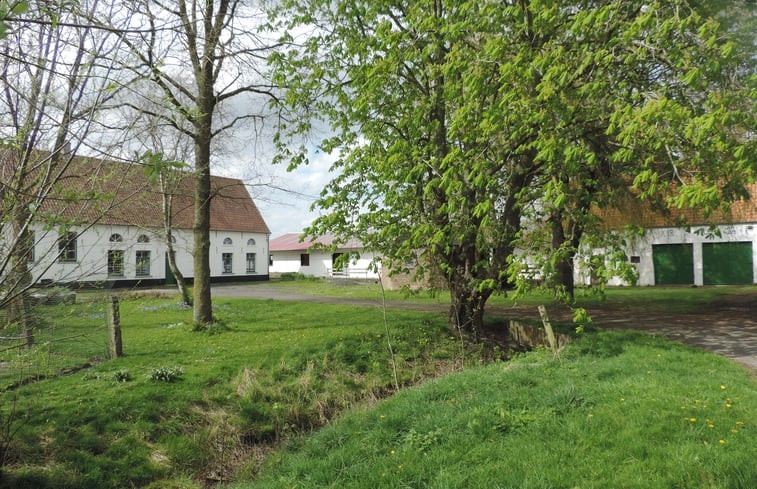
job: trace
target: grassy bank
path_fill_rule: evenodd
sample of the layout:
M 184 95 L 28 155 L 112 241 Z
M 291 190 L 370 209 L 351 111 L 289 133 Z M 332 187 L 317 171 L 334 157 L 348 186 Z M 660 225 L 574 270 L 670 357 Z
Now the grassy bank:
M 202 484 L 250 478 L 257 472 L 260 461 L 271 445 L 314 429 L 357 402 L 373 402 L 393 391 L 394 373 L 381 311 L 373 308 L 244 300 L 216 300 L 216 315 L 223 325 L 202 333 L 191 333 L 191 312 L 163 299 L 122 301 L 121 316 L 125 356 L 61 378 L 45 380 L 3 394 L 2 407 L 6 414 L 15 405 L 15 423 L 21 428 L 11 446 L 9 463 L 0 487 L 47 488 L 198 487 Z M 460 342 L 447 335 L 444 317 L 404 311 L 388 311 L 399 384 L 407 386 L 429 376 L 460 369 L 465 361 L 479 362 L 479 351 L 462 352 Z M 56 319 L 57 328 L 75 327 L 93 304 L 43 308 L 43 312 Z M 90 321 L 91 328 L 102 328 L 102 320 Z
M 510 363 L 471 369 L 402 392 L 376 405 L 348 413 L 333 425 L 269 458 L 269 466 L 254 483 L 234 485 L 234 489 L 339 487 L 344 488 L 517 488 L 522 489 L 585 488 L 706 488 L 753 489 L 757 483 L 757 385 L 749 372 L 725 359 L 656 338 L 628 332 L 591 333 L 569 346 L 558 359 L 545 352 L 529 353 Z

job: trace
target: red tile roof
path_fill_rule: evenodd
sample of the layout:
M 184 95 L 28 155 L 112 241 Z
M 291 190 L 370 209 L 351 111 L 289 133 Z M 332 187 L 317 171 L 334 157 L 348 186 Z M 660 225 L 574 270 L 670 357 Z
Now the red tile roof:
M 316 245 L 327 247 L 331 246 L 336 243 L 334 236 L 328 235 L 322 236 L 315 239 L 306 239 L 301 242 L 300 240 L 302 233 L 289 233 L 270 240 L 269 245 L 270 252 L 279 251 L 307 251 Z M 338 249 L 355 249 L 362 248 L 362 244 L 358 239 L 353 239 L 346 243 L 338 243 Z
M 697 210 L 687 207 L 676 209 L 664 210 L 655 208 L 650 202 L 634 198 L 630 196 L 613 208 L 608 208 L 597 211 L 606 226 L 611 229 L 619 229 L 629 224 L 644 228 L 667 227 L 677 227 L 683 225 L 699 226 L 706 225 L 749 223 L 757 223 L 757 183 L 745 186 L 754 200 L 739 200 L 731 203 L 729 212 L 725 213 L 721 211 L 712 212 L 707 218 Z
M 41 210 L 80 222 L 92 222 L 96 220 L 99 224 L 131 225 L 149 228 L 159 228 L 163 226 L 162 213 L 162 197 L 157 183 L 153 184 L 148 180 L 143 165 L 110 161 L 86 157 L 75 157 L 65 172 L 52 196 L 45 200 Z M 241 180 L 212 176 L 211 230 L 255 232 L 269 234 L 269 228 Z M 173 224 L 176 229 L 191 229 L 193 225 L 194 180 L 190 172 L 181 173 L 181 178 L 174 191 Z M 0 165 L 0 184 L 4 185 L 13 169 L 7 165 Z

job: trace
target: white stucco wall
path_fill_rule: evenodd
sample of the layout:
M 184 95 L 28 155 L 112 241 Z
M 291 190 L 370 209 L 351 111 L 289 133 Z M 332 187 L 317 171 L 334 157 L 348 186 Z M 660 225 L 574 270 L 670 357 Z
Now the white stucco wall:
M 35 237 L 35 259 L 31 267 L 34 278 L 56 282 L 105 282 L 113 280 L 166 279 L 166 246 L 162 238 L 162 231 L 144 229 L 132 226 L 96 225 L 86 229 L 74 228 L 70 231 L 80 233 L 76 245 L 76 262 L 65 262 L 58 259 L 58 230 L 46 230 L 41 226 L 33 226 Z M 268 234 L 259 233 L 211 231 L 211 247 L 210 254 L 211 276 L 233 276 L 268 275 Z M 186 277 L 193 277 L 193 234 L 191 230 L 174 230 L 177 265 Z M 120 250 L 124 252 L 123 276 L 109 276 L 107 272 L 107 250 Z M 146 276 L 136 276 L 136 251 L 150 251 L 150 273 Z M 232 273 L 223 273 L 223 253 L 232 253 Z M 246 253 L 255 253 L 255 272 L 248 272 L 246 265 Z M 110 237 L 115 234 L 121 235 L 122 242 L 110 242 Z M 143 243 L 138 242 L 138 237 L 143 234 L 149 237 L 149 242 Z M 225 238 L 231 239 L 232 245 L 223 245 Z M 247 245 L 251 237 L 255 243 Z

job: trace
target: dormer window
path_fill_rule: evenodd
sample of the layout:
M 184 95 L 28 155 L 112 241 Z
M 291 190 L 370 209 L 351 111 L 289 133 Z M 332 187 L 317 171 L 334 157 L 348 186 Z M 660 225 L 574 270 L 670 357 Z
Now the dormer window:
M 230 237 L 226 237 L 223 241 L 223 245 L 232 245 L 233 243 L 232 239 Z
M 123 242 L 123 238 L 120 234 L 116 233 L 115 233 L 110 236 L 109 241 L 110 242 L 114 243 L 118 243 Z

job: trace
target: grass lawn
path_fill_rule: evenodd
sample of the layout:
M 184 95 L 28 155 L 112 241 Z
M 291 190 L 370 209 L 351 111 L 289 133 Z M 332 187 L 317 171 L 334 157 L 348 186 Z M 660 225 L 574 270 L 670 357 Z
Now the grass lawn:
M 215 300 L 215 314 L 226 326 L 203 332 L 191 332 L 191 310 L 180 308 L 168 300 L 143 299 L 121 301 L 121 320 L 125 356 L 68 376 L 46 380 L 3 393 L 0 406 L 6 414 L 15 406 L 18 433 L 11 446 L 9 461 L 0 488 L 48 488 L 199 487 L 199 483 L 248 478 L 257 471 L 261 458 L 271 445 L 318 427 L 357 402 L 378 400 L 393 390 L 393 372 L 381 310 L 334 305 L 242 300 Z M 426 377 L 462 368 L 464 361 L 484 361 L 477 350 L 461 353 L 461 344 L 446 333 L 445 317 L 414 312 L 388 311 L 400 385 L 410 385 Z M 54 318 L 58 329 L 70 328 L 81 334 L 81 320 L 91 314 L 92 303 L 73 306 L 42 307 L 39 312 Z M 79 346 L 63 344 L 57 354 L 78 361 Z M 103 330 L 104 317 L 88 320 L 93 334 Z M 159 375 L 172 382 L 148 380 Z
M 724 286 L 694 287 L 608 287 L 604 296 L 588 289 L 576 289 L 576 306 L 588 308 L 604 307 L 625 308 L 642 307 L 648 312 L 685 313 L 695 312 L 723 296 L 731 294 L 757 294 L 757 286 Z M 249 283 L 247 287 L 269 287 L 282 292 L 323 297 L 339 297 L 380 300 L 382 296 L 381 285 L 371 282 L 342 285 L 322 279 L 274 279 L 269 282 Z M 433 292 L 422 290 L 413 292 L 385 290 L 386 298 L 390 301 L 406 301 L 422 303 L 449 304 L 449 294 L 445 291 Z M 515 298 L 512 292 L 507 295 L 496 295 L 490 298 L 487 304 L 504 306 L 549 304 L 554 301 L 552 295 L 543 291 L 535 290 L 524 296 Z
M 509 363 L 473 368 L 405 390 L 377 405 L 351 411 L 330 426 L 268 458 L 268 466 L 255 482 L 230 486 L 236 489 L 341 487 L 346 488 L 516 488 L 520 489 L 589 488 L 707 488 L 752 489 L 757 486 L 757 388 L 753 375 L 725 359 L 660 339 L 629 332 L 594 332 L 571 344 L 558 359 L 543 351 L 526 354 Z

